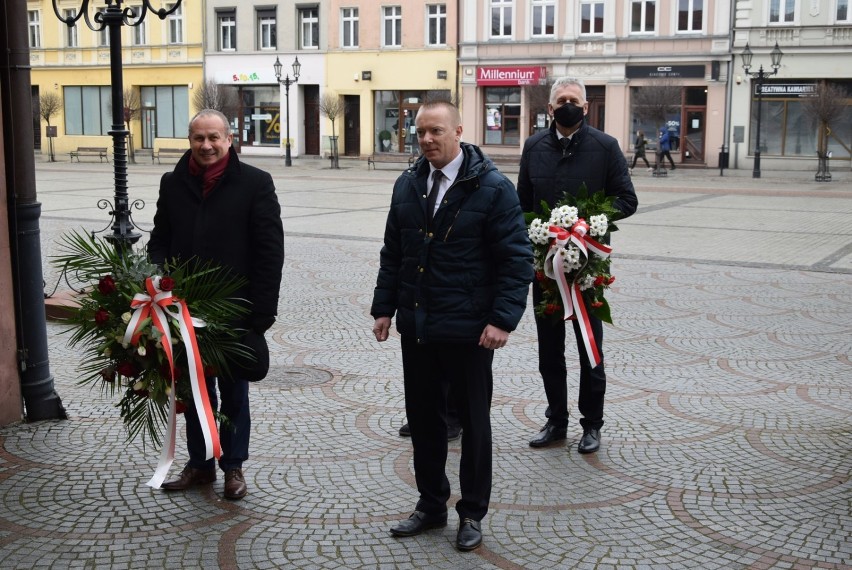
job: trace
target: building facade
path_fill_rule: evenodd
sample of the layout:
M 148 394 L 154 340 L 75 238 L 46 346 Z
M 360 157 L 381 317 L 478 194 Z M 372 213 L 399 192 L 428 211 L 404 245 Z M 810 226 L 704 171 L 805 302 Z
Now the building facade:
M 760 101 L 760 134 L 761 168 L 765 170 L 815 169 L 821 127 L 809 109 L 808 100 L 818 96 L 820 84 L 828 84 L 837 89 L 836 95 L 844 104 L 829 124 L 825 135 L 832 168 L 849 167 L 852 156 L 852 38 L 852 10 L 849 0 L 834 0 L 805 2 L 790 0 L 737 0 L 733 31 L 734 79 L 732 83 L 731 110 L 732 125 L 730 142 L 732 161 L 741 168 L 752 169 L 757 140 L 757 109 Z M 783 54 L 777 73 L 766 78 L 762 83 L 751 78 L 742 67 L 742 52 L 747 44 L 753 53 L 751 72 L 757 72 L 762 67 L 767 74 L 773 72 L 770 54 L 776 43 Z
M 46 154 L 52 144 L 55 154 L 65 154 L 79 147 L 111 147 L 112 139 L 108 134 L 112 127 L 109 30 L 92 31 L 81 17 L 72 28 L 65 25 L 55 15 L 52 1 L 27 1 L 29 39 L 37 138 L 37 145 Z M 163 21 L 150 11 L 138 26 L 125 25 L 122 29 L 122 65 L 126 117 L 133 147 L 150 151 L 160 147 L 187 147 L 187 124 L 193 110 L 193 97 L 201 82 L 203 61 L 202 42 L 203 2 L 184 2 Z M 42 99 L 47 93 L 58 97 L 59 105 L 48 130 L 46 121 L 38 117 Z M 81 3 L 73 0 L 55 0 L 62 18 L 76 17 Z M 127 1 L 125 7 L 135 7 L 137 16 L 142 13 L 139 6 Z M 170 9 L 174 3 L 164 3 Z
M 292 156 L 320 155 L 323 151 L 320 103 L 320 91 L 325 86 L 328 2 L 267 2 L 256 0 L 208 0 L 205 11 L 205 81 L 236 90 L 238 105 L 233 121 L 235 147 L 240 153 L 251 154 L 280 155 L 284 153 L 289 127 Z M 289 88 L 279 82 L 274 69 L 276 59 L 282 64 L 281 80 L 291 80 Z M 293 64 L 298 61 L 298 78 Z
M 629 153 L 636 130 L 643 129 L 652 141 L 660 128 L 665 128 L 677 142 L 672 154 L 678 162 L 716 166 L 725 131 L 726 87 L 729 78 L 731 6 L 728 1 L 706 0 L 461 0 L 459 56 L 465 125 L 477 143 L 493 154 L 516 154 L 527 137 L 547 125 L 547 83 L 560 76 L 575 76 L 585 81 L 590 108 L 588 122 L 618 139 L 624 151 Z M 633 113 L 632 102 L 636 90 L 664 83 L 679 86 L 680 94 L 664 124 L 646 124 Z

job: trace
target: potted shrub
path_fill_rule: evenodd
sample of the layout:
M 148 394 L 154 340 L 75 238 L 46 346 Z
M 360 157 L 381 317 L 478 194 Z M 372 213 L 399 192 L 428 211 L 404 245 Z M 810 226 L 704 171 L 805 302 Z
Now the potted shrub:
M 392 135 L 389 130 L 382 130 L 378 135 L 382 152 L 388 152 L 390 147 Z

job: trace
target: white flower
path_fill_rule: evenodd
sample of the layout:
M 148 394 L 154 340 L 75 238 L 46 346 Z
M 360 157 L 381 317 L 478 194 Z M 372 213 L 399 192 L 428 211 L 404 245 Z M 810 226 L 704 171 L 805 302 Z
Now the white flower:
M 565 228 L 570 228 L 578 221 L 578 211 L 576 207 L 564 205 L 551 211 L 550 223 Z
M 145 357 L 147 352 L 145 347 L 144 345 L 140 345 L 137 349 L 137 354 L 144 357 L 144 355 Z
M 606 214 L 599 214 L 601 215 L 591 216 L 589 220 L 590 232 L 590 236 L 596 237 L 605 235 L 608 227 L 608 220 Z
M 572 244 L 568 244 L 567 247 L 560 248 L 559 254 L 562 259 L 563 269 L 565 272 L 569 272 L 580 267 L 580 251 Z
M 121 319 L 124 324 L 128 324 L 131 320 L 132 316 L 130 312 L 126 312 L 121 315 Z
M 595 278 L 591 275 L 587 274 L 580 279 L 578 283 L 581 290 L 586 290 L 591 288 L 594 286 Z
M 105 348 L 103 351 L 103 355 L 107 358 L 108 358 L 111 356 L 112 352 L 110 348 Z
M 145 381 L 140 380 L 135 383 L 134 384 L 132 388 L 135 391 L 141 391 L 145 389 L 146 385 Z
M 541 219 L 537 218 L 531 222 L 528 230 L 528 234 L 531 242 L 538 245 L 546 245 L 548 242 L 548 227 L 542 223 Z

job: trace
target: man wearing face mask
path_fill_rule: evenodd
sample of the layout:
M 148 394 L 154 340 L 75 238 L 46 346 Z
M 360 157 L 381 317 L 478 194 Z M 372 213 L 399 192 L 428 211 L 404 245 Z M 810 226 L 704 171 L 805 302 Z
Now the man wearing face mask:
M 615 206 L 625 219 L 636 211 L 637 199 L 623 152 L 614 138 L 586 124 L 584 118 L 588 110 L 584 85 L 580 79 L 564 77 L 556 80 L 552 86 L 548 108 L 554 119 L 548 130 L 540 132 L 526 140 L 521 159 L 517 188 L 522 209 L 526 212 L 541 213 L 541 201 L 545 202 L 552 208 L 567 193 L 575 196 L 584 183 L 590 194 L 600 191 L 616 197 Z M 566 324 L 536 317 L 539 354 L 539 371 L 542 376 L 550 413 L 547 422 L 537 436 L 528 443 L 532 447 L 544 447 L 566 439 L 569 413 L 567 405 L 567 369 L 565 355 Z M 580 423 L 584 431 L 577 448 L 580 453 L 595 453 L 600 446 L 606 378 L 603 357 L 603 328 L 600 320 L 589 314 L 589 320 L 603 360 L 593 368 L 586 354 L 577 321 L 572 321 L 579 354 L 580 372 L 578 407 L 581 415 Z M 542 300 L 542 290 L 533 282 L 533 300 L 536 305 Z

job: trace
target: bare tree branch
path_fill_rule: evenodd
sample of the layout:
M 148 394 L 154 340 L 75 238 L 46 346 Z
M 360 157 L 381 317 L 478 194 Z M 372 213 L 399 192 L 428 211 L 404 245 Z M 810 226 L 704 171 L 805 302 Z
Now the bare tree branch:
M 42 119 L 46 121 L 47 125 L 51 126 L 51 118 L 58 114 L 62 106 L 62 101 L 60 97 L 57 93 L 51 91 L 47 91 L 39 95 L 39 114 Z
M 193 103 L 196 110 L 209 109 L 214 109 L 220 111 L 231 121 L 239 114 L 240 104 L 238 90 L 234 86 L 228 85 L 218 84 L 213 81 L 208 80 L 199 87 L 195 92 L 193 98 Z
M 841 117 L 846 110 L 846 94 L 844 90 L 826 81 L 822 81 L 817 84 L 814 96 L 802 100 L 802 106 L 805 113 L 817 122 L 818 128 L 817 152 L 821 156 L 825 155 L 828 145 L 828 138 L 831 131 L 831 125 Z
M 682 86 L 676 81 L 666 78 L 658 81 L 652 85 L 635 88 L 631 93 L 633 116 L 641 121 L 653 122 L 658 132 L 665 123 L 669 115 L 676 113 L 681 102 Z

